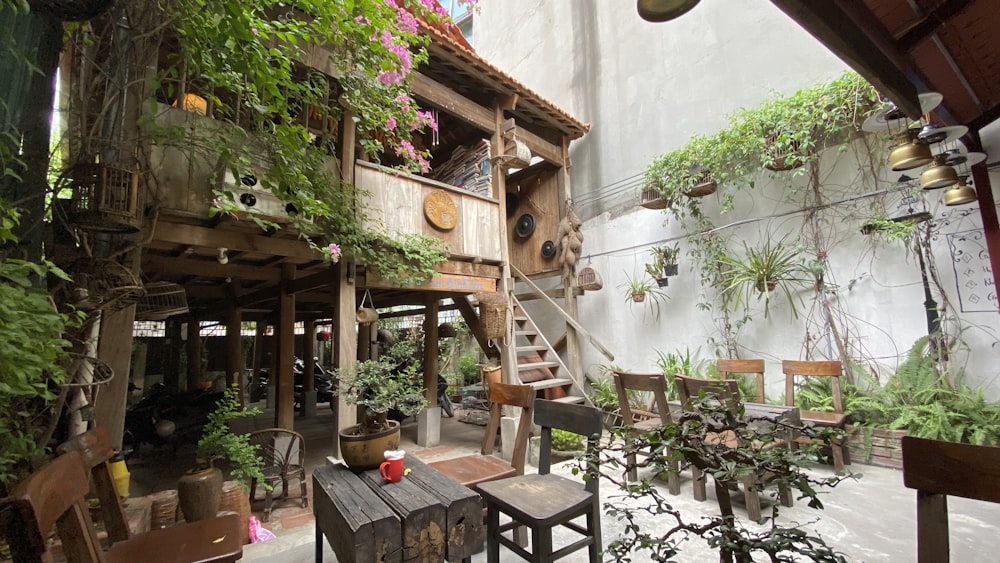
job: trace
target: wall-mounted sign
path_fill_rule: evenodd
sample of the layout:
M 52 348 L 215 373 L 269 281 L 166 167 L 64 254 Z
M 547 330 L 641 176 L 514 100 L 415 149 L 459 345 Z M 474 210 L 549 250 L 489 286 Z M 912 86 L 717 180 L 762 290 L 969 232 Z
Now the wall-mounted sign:
M 424 213 L 427 220 L 431 225 L 440 230 L 447 231 L 454 229 L 457 223 L 458 215 L 458 209 L 452 197 L 444 190 L 439 189 L 431 192 L 424 198 L 423 205 Z

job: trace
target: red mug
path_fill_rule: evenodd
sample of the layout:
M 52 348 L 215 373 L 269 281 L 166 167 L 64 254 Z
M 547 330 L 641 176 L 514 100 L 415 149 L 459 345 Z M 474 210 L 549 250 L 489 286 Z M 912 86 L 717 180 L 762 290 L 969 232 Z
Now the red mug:
M 380 472 L 385 481 L 392 483 L 398 482 L 402 479 L 404 472 L 404 456 L 405 454 L 403 450 L 391 450 L 385 452 L 385 461 L 379 466 Z

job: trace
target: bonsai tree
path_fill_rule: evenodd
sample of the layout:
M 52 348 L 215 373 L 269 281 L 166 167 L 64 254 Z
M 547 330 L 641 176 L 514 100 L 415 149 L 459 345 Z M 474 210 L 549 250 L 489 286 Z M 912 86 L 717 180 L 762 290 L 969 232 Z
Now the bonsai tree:
M 360 361 L 350 368 L 343 370 L 337 370 L 340 386 L 339 393 L 347 403 L 360 406 L 363 410 L 362 422 L 359 426 L 359 432 L 363 434 L 376 433 L 389 428 L 388 420 L 390 411 L 395 410 L 407 416 L 413 415 L 421 411 L 427 404 L 417 366 L 412 360 L 413 346 L 408 341 L 400 339 L 389 349 L 388 353 L 379 359 Z
M 225 460 L 229 463 L 231 477 L 245 488 L 250 479 L 256 479 L 264 483 L 264 476 L 262 470 L 263 461 L 257 453 L 258 447 L 250 443 L 248 434 L 235 434 L 230 427 L 230 422 L 236 419 L 259 414 L 260 410 L 256 408 L 244 409 L 240 406 L 238 398 L 239 386 L 235 384 L 226 390 L 221 400 L 217 403 L 215 408 L 208 416 L 208 421 L 204 427 L 202 436 L 197 445 L 196 458 L 200 468 L 213 467 L 216 461 Z

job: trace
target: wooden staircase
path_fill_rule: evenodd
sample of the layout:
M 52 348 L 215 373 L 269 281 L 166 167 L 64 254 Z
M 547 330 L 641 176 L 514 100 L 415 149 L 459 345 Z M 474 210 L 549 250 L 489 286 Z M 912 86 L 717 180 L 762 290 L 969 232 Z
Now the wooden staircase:
M 517 374 L 519 381 L 542 391 L 560 389 L 561 392 L 547 392 L 557 402 L 591 404 L 584 392 L 548 339 L 544 336 L 516 298 L 512 296 L 513 302 L 514 340 L 511 344 L 515 349 L 518 362 Z

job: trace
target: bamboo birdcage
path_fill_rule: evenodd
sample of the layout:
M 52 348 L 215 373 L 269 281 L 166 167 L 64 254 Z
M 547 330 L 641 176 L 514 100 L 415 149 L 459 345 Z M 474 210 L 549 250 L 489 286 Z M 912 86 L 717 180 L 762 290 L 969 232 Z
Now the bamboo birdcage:
M 137 233 L 142 227 L 142 198 L 140 176 L 138 164 L 132 165 L 93 163 L 84 163 L 76 165 L 71 172 L 72 197 L 69 210 L 69 218 L 73 225 L 84 230 L 113 233 Z
M 137 303 L 145 294 L 145 290 L 137 276 L 128 269 L 114 260 L 84 258 L 77 261 L 72 268 L 74 285 L 80 289 L 86 290 L 86 302 L 93 308 L 111 311 L 116 311 Z
M 577 279 L 578 287 L 587 291 L 596 291 L 603 288 L 603 281 L 598 272 L 588 265 L 580 270 L 578 273 Z
M 172 316 L 183 314 L 189 312 L 185 289 L 176 283 L 168 282 L 154 282 L 144 285 L 146 295 L 137 304 L 135 320 L 164 320 Z

